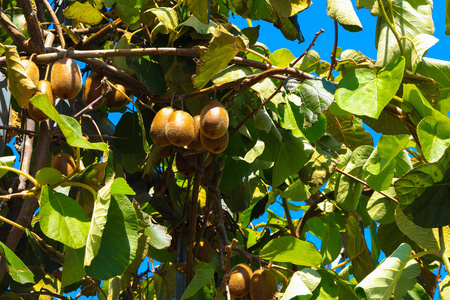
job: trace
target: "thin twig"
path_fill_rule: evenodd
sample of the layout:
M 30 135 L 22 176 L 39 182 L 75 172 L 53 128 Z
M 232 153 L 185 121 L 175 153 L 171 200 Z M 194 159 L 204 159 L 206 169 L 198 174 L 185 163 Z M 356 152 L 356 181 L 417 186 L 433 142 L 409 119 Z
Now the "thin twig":
M 336 56 L 338 41 L 338 23 L 336 19 L 334 20 L 335 36 L 334 44 L 331 57 L 331 62 L 329 72 L 327 76 L 327 80 L 330 80 L 332 73 L 333 70 L 336 64 Z
M 39 135 L 39 132 L 32 130 L 23 129 L 18 127 L 12 126 L 0 125 L 0 130 L 14 131 L 21 134 L 31 135 L 35 136 Z
M 58 37 L 60 42 L 61 48 L 65 49 L 65 40 L 64 38 L 62 29 L 58 19 L 53 9 L 47 0 L 39 0 L 45 7 L 49 13 L 52 20 L 54 24 Z
M 230 277 L 229 273 L 230 271 L 230 262 L 231 254 L 233 247 L 238 244 L 238 240 L 234 239 L 233 239 L 231 244 L 226 246 L 225 248 L 226 254 L 226 263 L 222 282 L 214 299 L 214 300 L 218 300 L 224 287 L 227 285 Z
M 315 44 L 315 42 L 319 36 L 319 35 L 323 33 L 324 31 L 323 29 L 319 29 L 321 30 L 315 34 L 315 36 L 312 41 L 308 47 L 299 57 L 289 64 L 290 67 L 294 67 L 300 59 L 304 57 Z
M 262 265 L 267 266 L 271 263 L 262 259 L 257 255 L 252 254 L 242 249 L 235 247 L 233 247 L 232 250 L 234 252 L 244 256 L 249 260 L 251 261 L 254 260 L 258 261 Z M 276 265 L 272 263 L 271 266 L 271 268 L 275 268 L 280 270 L 285 271 L 291 274 L 294 274 L 295 272 L 283 266 Z

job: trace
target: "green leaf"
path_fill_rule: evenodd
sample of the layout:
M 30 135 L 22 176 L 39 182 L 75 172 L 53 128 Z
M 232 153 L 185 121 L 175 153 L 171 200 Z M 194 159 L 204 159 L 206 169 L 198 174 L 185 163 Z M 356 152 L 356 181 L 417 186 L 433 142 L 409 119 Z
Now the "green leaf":
M 170 31 L 174 31 L 175 29 L 178 25 L 178 17 L 175 8 L 159 7 L 157 8 L 153 8 L 146 11 L 146 12 L 150 12 L 155 15 L 160 22 Z
M 90 220 L 85 213 L 81 206 L 71 198 L 63 194 L 53 192 L 47 185 L 43 185 L 41 192 L 40 201 L 40 226 L 45 235 L 70 247 L 76 249 L 80 248 L 86 245 L 90 224 Z
M 258 140 L 252 149 L 251 149 L 246 153 L 245 157 L 241 158 L 243 160 L 250 164 L 254 162 L 257 157 L 261 155 L 264 151 L 265 147 L 265 143 L 262 141 Z
M 271 79 L 267 78 L 255 84 L 251 87 L 251 89 L 257 92 L 265 99 L 267 99 L 276 91 L 277 87 L 273 82 Z M 280 103 L 285 103 L 285 101 L 281 93 L 278 93 L 271 99 L 270 103 L 273 103 L 277 108 Z
M 127 65 L 127 57 L 123 56 L 117 56 L 111 58 L 112 62 L 112 65 L 130 75 L 135 75 L 134 71 Z M 114 49 L 128 49 L 133 48 L 130 46 L 131 42 L 132 34 L 130 33 L 125 33 L 127 34 L 123 34 L 115 46 Z
M 432 35 L 434 31 L 434 26 L 432 16 L 432 3 L 427 0 L 392 0 L 392 6 L 387 12 L 388 16 L 394 15 L 394 24 L 400 36 L 405 36 L 412 40 L 420 34 L 425 34 Z M 379 17 L 376 29 L 376 39 L 375 44 L 378 51 L 376 64 L 379 66 L 385 66 L 397 60 L 401 56 L 397 40 L 392 31 L 383 17 Z M 406 59 L 406 67 L 411 67 L 411 51 L 414 46 L 406 38 L 401 40 L 405 52 L 402 54 Z
M 288 79 L 285 85 L 287 90 L 292 94 L 288 94 L 288 99 L 297 106 L 299 107 L 300 113 L 305 115 L 305 120 L 311 123 L 314 123 L 318 121 L 318 116 L 328 108 L 334 100 L 334 95 L 336 88 L 328 81 L 324 79 L 318 80 L 306 80 L 302 82 L 292 79 Z
M 191 13 L 201 22 L 205 24 L 209 24 L 210 14 L 210 0 L 188 0 L 187 2 L 186 0 L 187 6 L 188 6 Z
M 291 201 L 303 201 L 309 198 L 310 194 L 308 190 L 306 185 L 300 180 L 298 179 L 287 187 L 286 190 L 282 191 L 280 195 L 281 195 L 281 197 L 285 198 Z
M 333 136 L 337 141 L 345 144 L 349 148 L 353 150 L 360 146 L 365 145 L 373 146 L 373 140 L 371 134 L 365 130 L 362 124 L 361 120 L 353 115 L 337 116 L 332 115 L 328 110 L 325 113 L 327 117 L 327 132 Z
M 136 194 L 132 188 L 130 187 L 125 179 L 121 177 L 117 177 L 111 186 L 111 193 L 114 194 L 134 195 Z
M 393 222 L 395 214 L 394 214 L 397 204 L 383 195 L 378 193 L 379 192 L 374 192 L 370 198 L 367 205 L 367 211 L 372 219 L 377 222 L 381 224 L 388 224 Z M 384 192 L 391 196 L 395 197 L 395 192 L 393 186 L 388 190 Z
M 221 71 L 212 78 L 213 83 L 216 84 L 223 84 L 237 80 L 245 77 L 251 74 L 252 74 L 252 69 L 246 66 L 244 66 L 232 65 L 228 67 Z
M 340 252 L 342 248 L 342 242 L 339 228 L 335 222 L 332 219 L 325 216 L 321 216 L 308 219 L 307 223 L 309 231 L 317 237 L 321 239 L 321 248 L 320 252 L 322 255 L 322 265 L 324 266 L 331 263 L 336 259 Z
M 280 300 L 288 300 L 292 298 L 302 296 L 311 297 L 313 292 L 317 287 L 320 283 L 321 277 L 319 273 L 313 269 L 309 268 L 305 268 L 300 271 L 295 272 L 292 276 L 283 296 Z
M 339 83 L 335 95 L 337 105 L 342 109 L 357 115 L 362 115 L 377 119 L 383 109 L 396 93 L 402 81 L 405 64 L 405 59 L 402 57 L 383 68 L 377 73 L 369 69 L 357 69 L 348 73 Z
M 80 125 L 78 121 L 70 116 L 64 115 L 60 115 L 55 108 L 50 102 L 46 94 L 37 94 L 29 101 L 38 108 L 54 121 L 57 123 L 61 131 L 64 135 L 68 144 L 71 146 L 86 149 L 90 149 L 104 151 L 108 150 L 108 144 L 101 142 L 95 143 L 91 143 L 84 138 L 82 134 L 82 130 Z
M 422 147 L 422 151 L 424 156 L 428 162 L 436 162 L 441 158 L 445 151 L 450 145 L 450 118 L 437 118 L 432 116 L 428 116 L 421 120 L 417 127 L 417 134 L 420 143 Z
M 57 170 L 53 168 L 46 167 L 41 169 L 36 173 L 36 179 L 40 185 L 48 185 L 55 184 L 61 181 L 62 179 L 62 173 Z
M 450 202 L 446 200 L 450 198 L 450 190 L 448 187 L 450 184 L 450 147 L 448 147 L 441 159 L 435 163 L 431 163 L 418 166 L 396 181 L 394 185 L 399 203 L 401 208 L 407 217 L 417 225 L 427 228 L 442 227 L 450 224 Z
M 207 24 L 202 23 L 200 20 L 193 15 L 191 15 L 187 20 L 180 24 L 178 25 L 183 26 L 188 26 L 194 28 L 198 33 L 203 35 L 206 34 L 213 34 L 215 29 L 219 26 L 215 23 L 211 21 Z
M 21 108 L 26 107 L 33 95 L 37 92 L 37 88 L 35 84 L 28 76 L 25 69 L 21 63 L 20 57 L 17 51 L 17 46 L 12 46 L 4 45 L 0 44 L 5 51 L 7 72 L 7 76 L 9 85 L 9 90 L 11 91 L 11 95 L 15 98 Z
M 277 13 L 280 17 L 284 18 L 288 18 L 292 16 L 296 15 L 301 12 L 308 8 L 312 3 L 310 0 L 271 0 L 270 3 L 272 7 Z
M 272 186 L 277 187 L 284 182 L 285 179 L 299 171 L 307 161 L 309 156 L 314 150 L 310 144 L 304 138 L 298 137 L 294 137 L 289 131 L 281 131 L 282 141 L 277 146 L 274 160 L 274 164 L 272 178 Z M 291 159 L 295 156 L 295 160 Z
M 300 240 L 292 236 L 285 236 L 269 241 L 259 253 L 259 256 L 263 259 L 279 262 L 287 262 L 303 266 L 318 267 L 321 263 L 322 259 L 321 255 L 317 250 L 313 244 L 307 241 Z
M 131 57 L 126 57 L 126 63 L 137 75 L 139 79 L 143 81 L 151 92 L 158 95 L 166 92 L 167 88 L 167 83 L 166 83 L 163 70 L 159 63 L 151 59 L 147 56 L 136 58 L 138 57 L 133 57 L 129 56 Z
M 309 73 L 315 72 L 316 68 L 320 61 L 320 55 L 314 50 L 309 50 L 300 60 L 294 67 L 300 70 Z
M 144 220 L 147 224 L 148 226 L 145 230 L 145 234 L 150 237 L 150 239 L 149 244 L 153 247 L 157 249 L 161 249 L 169 247 L 171 243 L 172 238 L 171 235 L 167 234 L 167 228 L 158 224 L 156 221 L 154 221 L 152 217 L 148 215 L 146 215 Z
M 16 156 L 3 156 L 5 157 L 0 157 L 0 166 L 13 167 L 15 163 Z M 0 169 L 0 178 L 4 176 L 8 171 L 9 170 Z
M 73 249 L 66 246 L 64 254 L 64 262 L 62 276 L 61 281 L 61 285 L 63 288 L 77 282 L 81 281 L 86 274 L 84 268 L 84 261 L 85 249 L 83 248 L 77 249 Z
M 445 277 L 441 282 L 439 285 L 439 296 L 443 299 L 449 299 L 450 295 L 450 275 L 447 274 Z
M 6 268 L 8 273 L 12 278 L 15 281 L 21 284 L 34 283 L 34 275 L 27 267 L 17 255 L 12 251 L 2 242 L 0 242 L 1 254 L 5 257 L 6 263 Z
M 239 15 L 244 18 L 249 18 L 253 20 L 268 18 L 270 17 L 272 9 L 268 3 L 264 0 L 244 1 L 246 0 L 231 0 L 228 8 L 234 13 Z
M 107 222 L 107 216 L 111 201 L 111 188 L 113 181 L 111 180 L 104 185 L 98 192 L 93 211 L 89 233 L 86 246 L 86 252 L 84 262 L 84 266 L 89 266 L 98 253 L 104 229 Z
M 329 149 L 322 149 L 318 142 L 315 146 L 314 151 L 310 159 L 300 171 L 299 174 L 300 179 L 306 184 L 310 185 L 312 187 L 319 187 L 325 184 L 334 171 L 337 165 L 338 161 L 334 158 L 332 154 L 327 151 Z
M 270 59 L 274 65 L 278 66 L 279 67 L 288 67 L 291 62 L 295 60 L 295 56 L 287 49 L 283 48 L 275 51 L 270 55 Z M 286 2 L 288 1 L 283 1 Z
M 357 221 L 357 216 L 353 211 L 347 219 L 345 227 L 346 237 L 346 249 L 348 257 L 352 260 L 353 274 L 357 281 L 360 282 L 370 273 L 376 268 L 373 262 L 365 240 L 361 233 L 360 227 Z
M 412 48 L 411 61 L 413 74 L 414 73 L 415 73 L 419 64 L 428 50 L 430 48 L 439 41 L 438 39 L 433 36 L 428 34 L 423 33 L 418 35 L 413 39 L 414 48 L 413 46 Z
M 134 259 L 138 243 L 138 220 L 134 209 L 129 199 L 125 195 L 119 194 L 111 194 L 110 208 L 108 212 L 107 221 L 105 225 L 97 255 L 92 259 L 89 266 L 86 266 L 86 273 L 90 276 L 104 280 L 123 274 L 127 267 Z
M 170 264 L 166 263 L 162 263 L 154 275 L 156 298 L 157 299 L 165 300 L 169 300 L 175 298 L 176 294 L 176 279 L 177 273 L 175 268 Z
M 209 45 L 208 49 L 200 54 L 201 64 L 197 69 L 196 75 L 193 80 L 195 86 L 199 89 L 203 88 L 212 78 L 228 65 L 228 64 L 235 55 L 246 48 L 244 42 L 240 37 L 236 37 L 229 33 L 226 29 L 220 26 L 214 31 L 214 36 Z
M 421 269 L 419 264 L 414 260 L 410 260 L 411 254 L 411 247 L 407 244 L 401 244 L 394 252 L 378 266 L 375 271 L 370 274 L 359 283 L 356 288 L 357 293 L 370 299 L 390 299 L 392 293 L 396 299 L 401 299 L 406 292 L 408 290 L 413 288 L 416 282 L 416 278 L 420 273 Z
M 214 267 L 209 264 L 204 263 L 200 262 L 198 269 L 196 270 L 195 275 L 191 282 L 188 286 L 184 292 L 182 298 L 181 296 L 181 300 L 183 300 L 193 296 L 204 286 L 210 281 L 213 276 L 215 272 L 215 271 Z
M 115 0 L 116 4 L 116 8 L 121 20 L 125 23 L 128 24 L 132 24 L 137 22 L 141 16 L 141 10 L 146 3 L 148 1 L 142 0 Z
M 81 3 L 76 0 L 66 7 L 63 12 L 64 16 L 69 19 L 75 20 L 78 22 L 83 23 L 89 25 L 96 25 L 101 23 L 103 19 L 101 12 L 95 8 L 88 2 Z
M 394 159 L 401 151 L 405 149 L 409 141 L 409 135 L 398 135 L 394 136 L 390 135 L 382 135 L 380 138 L 376 147 L 364 165 L 364 170 L 374 175 L 380 174 L 385 168 L 389 166 Z
M 327 13 L 329 17 L 335 20 L 348 31 L 353 32 L 361 31 L 363 29 L 360 21 L 356 13 L 350 0 L 327 0 Z

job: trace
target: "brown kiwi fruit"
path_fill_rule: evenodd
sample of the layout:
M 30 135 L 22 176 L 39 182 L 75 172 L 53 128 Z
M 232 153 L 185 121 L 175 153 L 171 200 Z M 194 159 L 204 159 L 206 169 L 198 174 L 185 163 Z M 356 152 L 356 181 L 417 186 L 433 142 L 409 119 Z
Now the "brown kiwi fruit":
M 61 99 L 72 99 L 76 97 L 82 88 L 82 78 L 80 68 L 76 62 L 69 58 L 64 58 L 54 63 L 51 72 L 51 82 L 53 91 L 55 95 Z
M 243 264 L 239 264 L 231 269 L 230 274 L 230 278 L 228 283 L 231 296 L 237 298 L 241 298 L 247 295 L 250 291 L 250 285 L 252 274 L 252 269 L 247 265 Z
M 171 146 L 169 145 L 170 146 L 165 146 L 161 148 L 157 155 L 158 158 L 166 158 L 171 156 L 173 152 L 173 150 Z
M 25 59 L 24 59 L 20 61 L 25 70 L 27 75 L 33 82 L 37 87 L 39 80 L 39 70 L 37 66 L 33 61 Z
M 275 299 L 276 295 L 278 291 L 278 285 L 276 277 L 269 269 L 261 269 L 254 271 L 251 278 L 250 287 L 250 295 L 252 299 L 265 300 L 270 300 Z
M 196 257 L 198 259 L 201 261 L 205 262 L 209 262 L 209 261 L 211 257 L 211 253 L 212 249 L 211 245 L 207 239 L 203 238 L 202 238 L 199 243 L 199 246 L 198 251 Z
M 38 89 L 39 89 L 40 93 L 46 93 L 48 97 L 51 104 L 54 105 L 55 102 L 53 93 L 50 82 L 46 80 L 40 80 L 37 85 Z M 28 102 L 28 112 L 29 114 L 35 121 L 40 122 L 47 120 L 49 117 L 43 113 L 40 109 L 36 107 L 32 104 Z
M 168 121 L 165 127 L 165 133 L 170 143 L 176 146 L 182 147 L 186 146 L 192 142 L 195 139 L 194 121 L 193 117 L 188 113 L 184 111 L 178 110 L 173 112 Z
M 154 144 L 161 146 L 166 146 L 170 145 L 170 142 L 166 135 L 165 130 L 166 125 L 170 117 L 174 112 L 173 108 L 169 107 L 164 107 L 158 111 L 153 120 L 150 129 L 150 135 L 152 140 Z
M 63 175 L 67 176 L 72 173 L 75 168 L 75 162 L 73 158 L 69 154 L 63 153 L 59 153 L 53 157 L 51 163 L 51 167 L 60 171 Z
M 217 139 L 223 136 L 228 129 L 229 123 L 229 119 L 228 114 L 224 106 L 219 102 L 214 100 L 207 103 L 204 107 L 201 112 L 201 130 L 203 134 L 207 137 L 211 139 Z
M 105 92 L 105 88 L 103 87 L 102 82 L 103 76 L 95 72 L 91 72 L 91 73 L 86 79 L 84 86 L 82 99 L 85 106 L 86 106 L 90 105 L 93 101 L 100 97 Z M 104 99 L 101 100 L 93 105 L 92 109 L 95 110 L 101 107 L 104 102 Z
M 201 134 L 201 141 L 203 145 L 206 150 L 212 153 L 216 153 L 217 154 L 223 152 L 227 147 L 229 139 L 229 135 L 227 130 L 226 133 L 221 137 L 217 139 L 211 139 L 207 137 L 202 133 Z
M 187 146 L 188 148 L 189 149 L 196 152 L 200 151 L 204 148 L 200 138 L 200 115 L 196 115 L 195 117 L 194 115 L 194 129 L 195 133 L 194 140 Z
M 126 91 L 124 86 L 120 84 L 115 85 L 118 90 L 115 90 L 107 95 L 106 98 L 106 103 L 109 108 L 114 109 L 118 109 L 122 107 L 128 102 L 128 98 L 124 95 Z

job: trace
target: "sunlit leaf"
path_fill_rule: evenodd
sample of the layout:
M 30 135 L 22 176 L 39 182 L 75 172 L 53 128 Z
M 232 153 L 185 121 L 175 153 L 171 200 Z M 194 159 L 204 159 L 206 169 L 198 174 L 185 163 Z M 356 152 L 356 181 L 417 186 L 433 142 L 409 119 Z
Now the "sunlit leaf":
M 16 156 L 3 156 L 5 157 L 0 157 L 0 166 L 13 167 L 15 163 Z M 3 169 L 0 169 L 0 178 L 4 176 L 8 171 Z
M 450 145 L 450 118 L 437 118 L 432 116 L 428 116 L 421 120 L 417 127 L 417 133 L 420 143 L 422 147 L 422 151 L 425 158 L 430 162 L 436 162 L 441 158 L 445 151 Z
M 186 2 L 189 9 L 192 14 L 193 15 L 204 24 L 208 24 L 210 17 L 210 0 L 188 0 Z
M 362 25 L 356 13 L 350 0 L 327 0 L 327 13 L 330 18 L 334 19 L 347 30 L 351 32 L 356 32 L 362 30 Z
M 335 116 L 328 111 L 324 113 L 326 113 L 327 119 L 327 132 L 331 134 L 337 141 L 345 144 L 349 148 L 353 150 L 360 146 L 365 145 L 373 146 L 373 140 L 371 134 L 365 130 L 362 124 L 361 120 L 353 115 Z
M 64 9 L 63 13 L 66 18 L 75 20 L 82 23 L 89 25 L 96 25 L 100 23 L 103 19 L 101 12 L 95 8 L 88 2 L 83 3 L 76 1 L 74 1 Z
M 321 280 L 320 274 L 313 269 L 309 268 L 305 268 L 300 271 L 295 272 L 292 276 L 284 294 L 281 300 L 288 300 L 300 296 L 312 296 L 312 293 L 316 288 L 319 284 Z
M 214 274 L 216 272 L 215 271 L 214 267 L 209 264 L 203 263 L 201 263 L 195 273 L 195 275 L 191 282 L 188 286 L 184 292 L 182 298 L 181 296 L 181 300 L 186 299 L 193 296 L 199 291 L 201 287 L 206 285 L 210 280 Z
M 6 269 L 8 273 L 12 278 L 15 281 L 21 284 L 34 283 L 34 275 L 17 255 L 2 242 L 0 242 L 0 250 L 3 257 L 4 255 L 6 262 Z

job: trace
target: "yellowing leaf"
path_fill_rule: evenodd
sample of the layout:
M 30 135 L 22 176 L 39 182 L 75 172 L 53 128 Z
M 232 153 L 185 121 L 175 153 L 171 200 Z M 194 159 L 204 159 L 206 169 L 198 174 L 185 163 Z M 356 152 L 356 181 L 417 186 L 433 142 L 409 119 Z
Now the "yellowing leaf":
M 0 45 L 5 51 L 7 71 L 7 75 L 9 83 L 9 86 L 11 93 L 22 108 L 27 106 L 30 99 L 37 92 L 37 88 L 31 79 L 27 75 L 25 69 L 21 63 L 20 57 L 17 51 L 17 47 L 0 44 Z
M 100 23 L 103 19 L 102 14 L 88 2 L 82 3 L 75 1 L 66 8 L 63 13 L 65 17 L 69 19 L 73 19 L 79 22 L 90 25 L 96 25 Z

